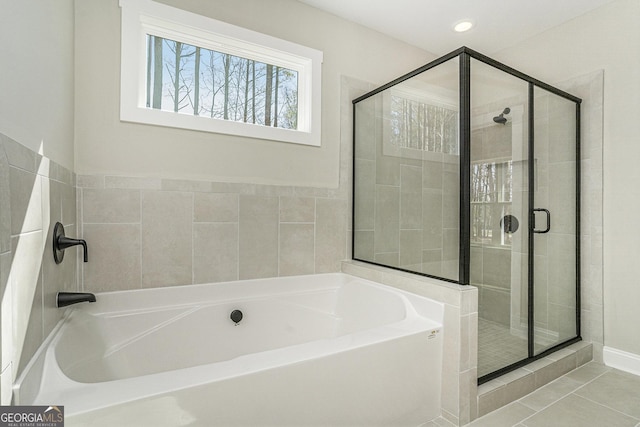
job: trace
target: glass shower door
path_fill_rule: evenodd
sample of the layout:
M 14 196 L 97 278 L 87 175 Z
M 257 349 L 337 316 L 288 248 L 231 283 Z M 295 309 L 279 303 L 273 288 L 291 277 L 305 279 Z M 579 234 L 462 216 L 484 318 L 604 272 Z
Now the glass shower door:
M 470 284 L 479 288 L 479 311 L 478 376 L 481 377 L 528 358 L 528 295 L 527 291 L 528 243 L 528 85 L 525 81 L 479 61 L 471 60 L 471 100 L 470 241 Z
M 580 340 L 579 256 L 580 99 L 469 49 L 461 48 L 354 100 L 354 142 L 353 259 L 478 288 L 478 370 L 480 384 Z
M 534 87 L 534 136 L 533 155 L 535 162 L 532 212 L 536 222 L 531 234 L 534 255 L 532 277 L 534 297 L 533 306 L 534 333 L 533 338 L 533 350 L 535 355 L 579 335 L 576 318 L 578 261 L 577 256 L 577 181 L 577 170 L 576 103 L 540 88 Z

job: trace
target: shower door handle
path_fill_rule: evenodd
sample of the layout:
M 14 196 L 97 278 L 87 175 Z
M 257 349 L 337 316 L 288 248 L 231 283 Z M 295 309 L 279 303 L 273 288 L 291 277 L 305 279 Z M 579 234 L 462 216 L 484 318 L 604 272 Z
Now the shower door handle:
M 550 212 L 549 210 L 542 208 L 535 208 L 533 209 L 532 210 L 532 231 L 535 233 L 539 233 L 541 234 L 549 232 L 551 227 Z M 547 224 L 546 229 L 542 230 L 536 230 L 535 223 L 535 212 L 542 212 L 546 213 L 547 220 Z

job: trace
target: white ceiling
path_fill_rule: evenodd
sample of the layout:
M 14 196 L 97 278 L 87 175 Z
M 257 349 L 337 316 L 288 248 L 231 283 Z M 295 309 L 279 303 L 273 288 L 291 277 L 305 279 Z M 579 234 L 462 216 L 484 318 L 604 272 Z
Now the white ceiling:
M 383 33 L 438 55 L 442 55 L 464 45 L 485 54 L 490 55 L 565 22 L 614 0 L 298 0 L 304 3 Z M 464 19 L 475 20 L 475 27 L 465 33 L 455 33 L 452 28 L 455 23 Z

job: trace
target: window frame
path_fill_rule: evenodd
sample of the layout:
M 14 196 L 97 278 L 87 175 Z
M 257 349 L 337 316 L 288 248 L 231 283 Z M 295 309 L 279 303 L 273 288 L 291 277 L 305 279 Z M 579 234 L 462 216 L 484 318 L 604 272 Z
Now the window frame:
M 321 146 L 321 66 L 324 54 L 320 51 L 200 15 L 148 0 L 120 0 L 121 13 L 121 82 L 120 117 L 122 121 L 241 136 L 315 146 Z M 147 49 L 147 34 L 161 37 L 297 71 L 298 75 L 298 129 L 294 130 L 179 113 L 146 107 Z

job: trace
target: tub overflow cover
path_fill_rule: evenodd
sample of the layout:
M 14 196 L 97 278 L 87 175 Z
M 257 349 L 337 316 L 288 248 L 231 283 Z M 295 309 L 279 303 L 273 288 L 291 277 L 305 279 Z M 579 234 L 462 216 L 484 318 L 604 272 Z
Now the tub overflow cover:
M 237 324 L 241 321 L 243 317 L 243 313 L 239 310 L 235 309 L 237 310 L 232 311 L 230 315 L 230 319 Z

